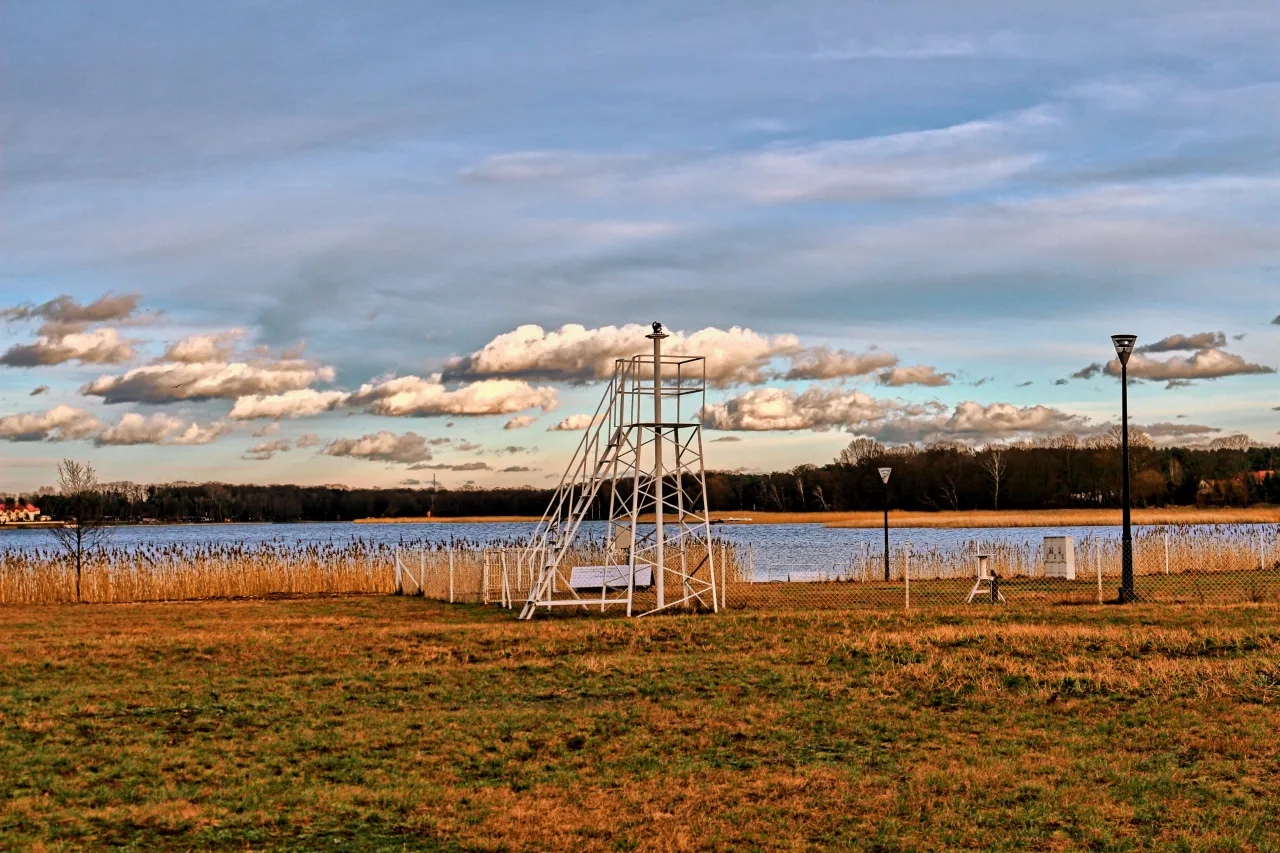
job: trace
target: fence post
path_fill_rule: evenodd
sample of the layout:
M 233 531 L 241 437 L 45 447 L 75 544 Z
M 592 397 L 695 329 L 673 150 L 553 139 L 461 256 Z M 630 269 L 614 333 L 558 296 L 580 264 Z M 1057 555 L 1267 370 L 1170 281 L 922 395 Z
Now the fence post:
M 420 547 L 420 571 L 418 579 L 419 593 L 420 596 L 425 597 L 425 544 Z
M 904 548 L 904 576 L 905 598 L 905 609 L 910 610 L 910 567 L 911 543 L 907 541 Z
M 397 550 L 395 557 L 394 573 L 395 585 L 395 594 L 399 595 L 403 595 L 402 569 L 400 564 L 399 551 Z M 370 559 L 371 574 L 372 576 L 373 557 L 371 552 Z
M 489 552 L 486 547 L 482 552 L 483 563 L 482 566 L 482 603 L 489 604 L 488 590 L 489 568 Z
M 720 589 L 721 601 L 720 606 L 722 611 L 726 609 L 727 605 L 727 543 L 722 540 L 722 557 L 720 565 L 721 575 L 721 582 Z
M 754 543 L 749 543 L 749 580 L 753 583 L 755 580 L 754 548 Z
M 1167 526 L 1163 530 L 1164 538 L 1164 573 L 1166 576 L 1170 574 L 1169 539 L 1169 535 Z
M 454 588 L 454 550 L 452 544 L 449 549 L 449 599 L 450 603 L 454 603 L 455 599 Z
M 1102 567 L 1100 553 L 1100 545 L 1099 540 L 1095 538 L 1094 543 L 1094 549 L 1095 565 L 1097 580 L 1097 603 L 1101 605 L 1103 598 L 1103 594 Z

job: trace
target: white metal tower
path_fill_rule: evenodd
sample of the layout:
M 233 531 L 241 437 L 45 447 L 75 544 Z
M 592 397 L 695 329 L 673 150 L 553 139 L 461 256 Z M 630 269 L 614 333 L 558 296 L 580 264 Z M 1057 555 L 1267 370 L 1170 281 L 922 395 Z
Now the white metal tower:
M 521 619 L 531 619 L 539 607 L 575 606 L 624 607 L 628 616 L 679 607 L 718 611 L 699 417 L 705 401 L 706 374 L 704 357 L 662 354 L 662 342 L 668 336 L 657 321 L 647 338 L 653 341 L 653 353 L 615 361 L 614 374 L 586 432 L 520 562 L 534 575 Z M 607 507 L 608 528 L 601 566 L 568 566 L 583 523 L 596 507 Z

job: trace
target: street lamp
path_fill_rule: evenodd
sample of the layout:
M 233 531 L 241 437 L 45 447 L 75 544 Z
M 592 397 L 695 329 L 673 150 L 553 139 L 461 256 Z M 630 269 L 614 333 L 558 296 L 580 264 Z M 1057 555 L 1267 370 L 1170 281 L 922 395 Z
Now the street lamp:
M 892 469 L 889 467 L 881 467 L 878 470 L 884 486 L 884 579 L 887 583 L 890 578 L 889 538 L 888 515 L 888 483 Z
M 1121 367 L 1122 391 L 1122 520 L 1123 527 L 1122 538 L 1122 575 L 1118 598 L 1122 604 L 1135 600 L 1134 583 L 1130 501 L 1130 478 L 1127 397 L 1127 364 L 1136 344 L 1136 335 L 1113 335 L 1112 339 Z

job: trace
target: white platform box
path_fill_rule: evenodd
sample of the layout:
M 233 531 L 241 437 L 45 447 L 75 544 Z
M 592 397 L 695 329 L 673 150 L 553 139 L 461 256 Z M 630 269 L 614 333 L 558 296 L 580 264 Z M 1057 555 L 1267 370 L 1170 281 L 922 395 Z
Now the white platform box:
M 1076 580 L 1076 569 L 1074 543 L 1073 538 L 1069 536 L 1046 536 L 1043 541 L 1044 549 L 1045 573 L 1046 577 L 1070 580 Z
M 630 571 L 628 565 L 620 566 L 575 566 L 571 568 L 569 584 L 572 589 L 577 590 L 591 589 L 598 590 L 603 588 L 612 589 L 625 589 L 628 585 Z M 646 588 L 652 584 L 652 566 L 637 566 L 635 580 L 635 588 Z

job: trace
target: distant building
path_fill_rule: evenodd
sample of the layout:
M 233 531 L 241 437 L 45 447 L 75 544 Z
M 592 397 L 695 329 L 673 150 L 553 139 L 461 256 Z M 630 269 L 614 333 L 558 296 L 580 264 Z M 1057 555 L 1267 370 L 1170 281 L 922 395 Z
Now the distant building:
M 0 503 L 0 525 L 14 523 L 39 521 L 42 517 L 39 508 L 31 504 L 4 505 Z

